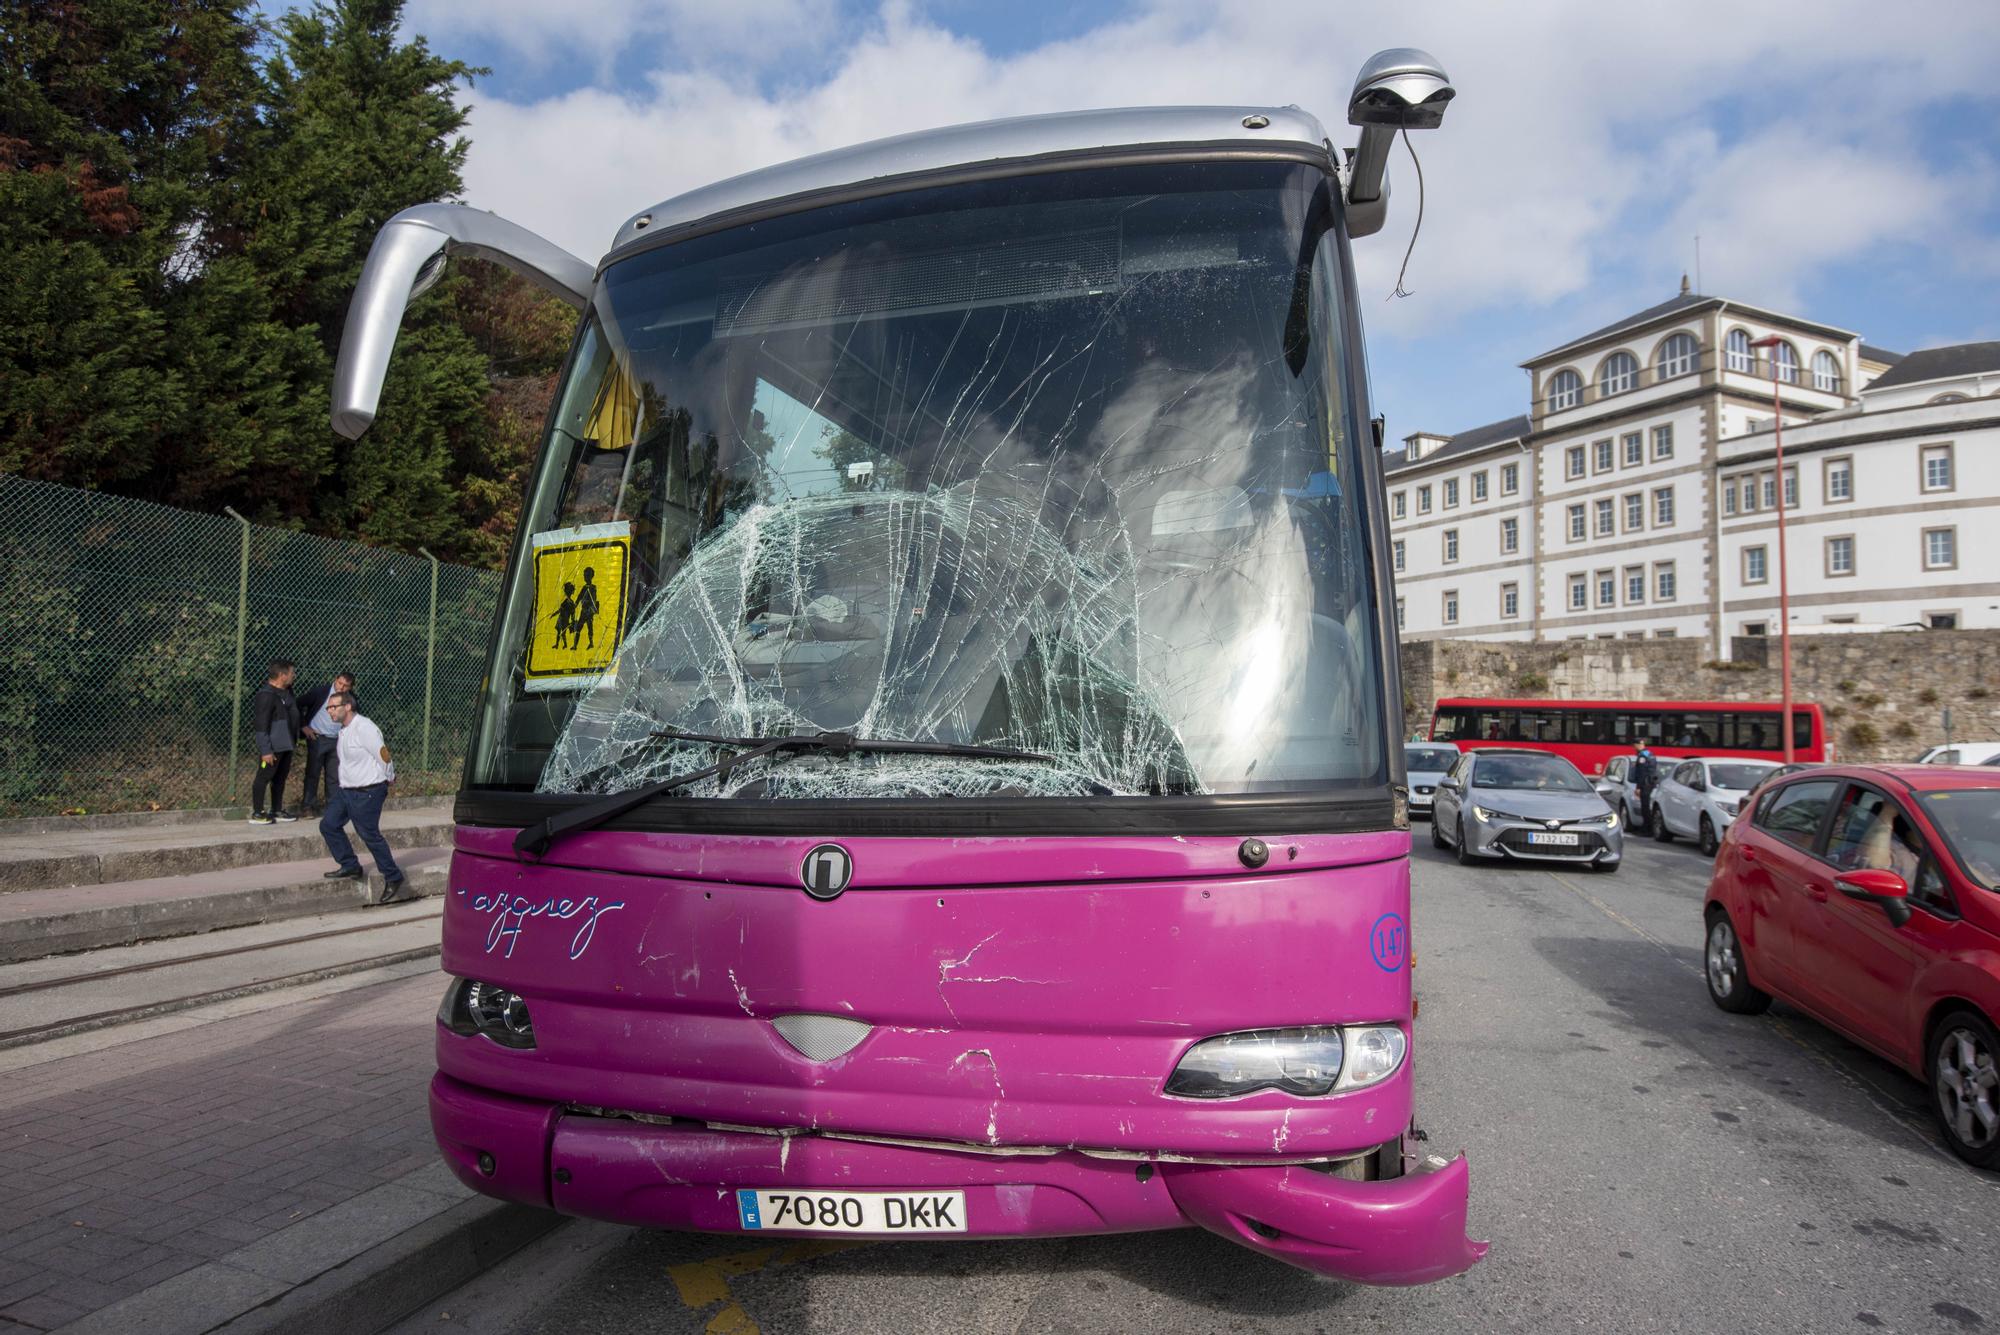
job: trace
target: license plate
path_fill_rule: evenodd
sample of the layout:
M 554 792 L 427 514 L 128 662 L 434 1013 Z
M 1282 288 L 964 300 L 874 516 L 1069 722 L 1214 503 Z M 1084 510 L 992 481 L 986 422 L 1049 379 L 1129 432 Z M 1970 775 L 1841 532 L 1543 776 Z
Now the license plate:
M 736 1193 L 742 1229 L 747 1231 L 768 1229 L 815 1232 L 900 1234 L 909 1233 L 962 1233 L 967 1230 L 963 1191 L 893 1191 L 871 1192 L 835 1191 L 801 1192 L 741 1189 Z
M 1415 791 L 1418 795 L 1431 795 L 1434 791 L 1433 787 L 1429 786 L 1418 786 Z
M 1530 844 L 1564 846 L 1579 846 L 1579 834 L 1567 832 L 1530 832 L 1528 837 Z

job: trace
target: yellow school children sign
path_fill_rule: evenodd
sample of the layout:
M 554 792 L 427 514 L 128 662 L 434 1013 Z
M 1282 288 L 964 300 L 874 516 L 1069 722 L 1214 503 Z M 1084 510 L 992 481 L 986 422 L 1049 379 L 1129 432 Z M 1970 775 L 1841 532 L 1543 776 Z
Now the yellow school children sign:
M 530 690 L 556 690 L 595 686 L 612 663 L 624 629 L 630 542 L 630 523 L 616 522 L 535 533 L 531 538 L 534 575 L 534 617 L 524 674 Z

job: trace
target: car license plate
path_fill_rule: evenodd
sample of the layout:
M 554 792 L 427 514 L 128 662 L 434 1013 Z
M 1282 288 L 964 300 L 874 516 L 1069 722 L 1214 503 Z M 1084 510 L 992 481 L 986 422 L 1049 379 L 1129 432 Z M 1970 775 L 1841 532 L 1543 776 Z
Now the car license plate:
M 1530 832 L 1528 837 L 1530 844 L 1564 846 L 1579 846 L 1579 835 L 1571 832 Z
M 821 1191 L 805 1192 L 741 1189 L 736 1192 L 742 1229 L 844 1233 L 962 1233 L 966 1231 L 964 1191 Z

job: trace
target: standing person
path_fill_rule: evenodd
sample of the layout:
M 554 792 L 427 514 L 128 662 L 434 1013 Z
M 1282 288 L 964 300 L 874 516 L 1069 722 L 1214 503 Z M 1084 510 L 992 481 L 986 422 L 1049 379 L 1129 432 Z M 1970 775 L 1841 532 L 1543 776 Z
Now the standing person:
M 305 719 L 306 757 L 304 789 L 299 808 L 306 814 L 321 814 L 337 785 L 335 750 L 340 727 L 326 710 L 327 701 L 337 692 L 355 693 L 356 685 L 353 673 L 344 670 L 336 673 L 329 684 L 306 693 L 299 703 L 300 714 Z
M 378 726 L 356 710 L 352 693 L 335 691 L 327 701 L 328 712 L 340 729 L 337 741 L 335 788 L 318 828 L 339 866 L 324 875 L 326 879 L 363 879 L 364 872 L 343 827 L 350 819 L 386 882 L 381 904 L 392 904 L 416 898 L 406 891 L 405 879 L 378 824 L 395 768 Z
M 248 818 L 251 823 L 266 825 L 296 821 L 296 815 L 283 807 L 283 792 L 300 731 L 299 705 L 290 688 L 297 672 L 291 660 L 275 659 L 268 664 L 266 684 L 258 690 L 253 701 L 253 740 L 261 763 L 253 784 L 252 810 Z
M 1644 737 L 1635 742 L 1635 755 L 1629 776 L 1637 791 L 1640 807 L 1637 818 L 1637 825 L 1640 830 L 1650 830 L 1652 818 L 1652 794 L 1658 781 L 1659 773 L 1657 762 Z

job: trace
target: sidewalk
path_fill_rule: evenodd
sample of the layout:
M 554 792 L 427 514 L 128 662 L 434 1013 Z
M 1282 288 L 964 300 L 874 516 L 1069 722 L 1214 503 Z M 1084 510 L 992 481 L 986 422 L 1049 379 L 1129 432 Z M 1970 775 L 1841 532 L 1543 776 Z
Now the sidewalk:
M 442 983 L 434 967 L 405 966 L 404 976 L 302 1000 L 262 997 L 269 1008 L 167 1033 L 126 1029 L 95 1037 L 113 1044 L 64 1056 L 37 1057 L 53 1045 L 0 1053 L 0 1331 L 57 1329 L 200 1331 L 230 1323 L 281 1327 L 307 1319 L 284 1304 L 343 1269 L 348 1290 L 359 1291 L 354 1261 L 394 1239 L 428 1271 L 456 1233 L 499 1225 L 503 1253 L 550 1225 L 555 1217 L 485 1201 L 465 1189 L 436 1161 L 424 1095 L 432 1070 L 433 1018 Z

